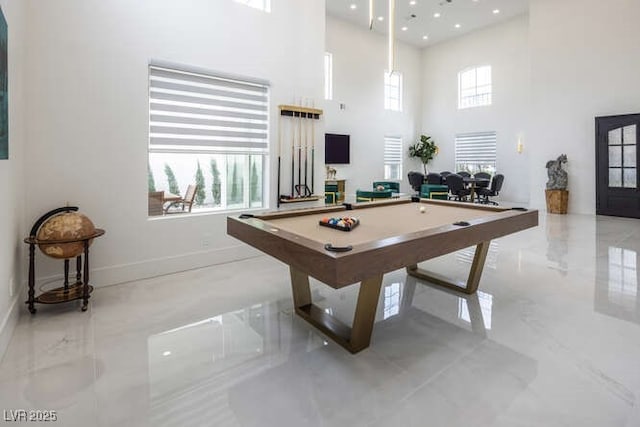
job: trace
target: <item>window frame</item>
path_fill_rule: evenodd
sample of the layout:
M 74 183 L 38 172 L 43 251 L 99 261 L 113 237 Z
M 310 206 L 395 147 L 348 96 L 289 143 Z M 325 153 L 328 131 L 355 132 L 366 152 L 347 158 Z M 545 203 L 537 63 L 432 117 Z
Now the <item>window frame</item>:
M 390 111 L 403 112 L 403 73 L 399 71 L 395 70 L 391 73 L 387 70 L 385 70 L 384 75 L 384 109 Z M 390 80 L 395 76 L 397 77 L 397 84 L 396 84 Z M 394 108 L 393 102 L 397 100 L 397 106 Z
M 491 106 L 493 103 L 493 70 L 490 64 L 468 67 L 458 72 L 458 110 L 487 106 Z M 478 85 L 478 70 L 483 69 L 488 67 L 489 80 L 489 84 Z M 463 82 L 464 76 L 473 71 L 473 76 L 474 84 L 471 86 L 463 88 Z M 463 96 L 464 91 L 472 91 L 473 94 Z M 488 91 L 484 92 L 480 92 L 478 89 L 488 87 Z
M 324 100 L 333 100 L 333 55 L 329 52 L 325 52 L 324 55 Z

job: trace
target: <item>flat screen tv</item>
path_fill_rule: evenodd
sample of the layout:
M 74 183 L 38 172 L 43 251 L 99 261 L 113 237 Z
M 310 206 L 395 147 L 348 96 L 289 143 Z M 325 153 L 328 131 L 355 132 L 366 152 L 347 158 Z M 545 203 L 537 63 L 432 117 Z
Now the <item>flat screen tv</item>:
M 350 135 L 330 134 L 325 134 L 325 164 L 350 164 Z

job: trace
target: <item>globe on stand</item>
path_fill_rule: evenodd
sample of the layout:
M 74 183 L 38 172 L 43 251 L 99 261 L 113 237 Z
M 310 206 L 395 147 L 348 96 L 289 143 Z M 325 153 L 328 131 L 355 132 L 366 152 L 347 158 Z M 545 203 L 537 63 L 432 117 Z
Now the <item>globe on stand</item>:
M 87 216 L 77 212 L 79 208 L 67 206 L 53 210 L 40 217 L 34 224 L 28 237 L 23 240 L 29 245 L 29 253 L 28 308 L 33 315 L 36 311 L 34 303 L 54 304 L 78 300 L 82 300 L 82 311 L 86 311 L 93 287 L 89 283 L 89 247 L 95 238 L 103 235 L 106 231 L 96 228 Z M 46 291 L 35 297 L 35 249 L 36 245 L 47 256 L 64 261 L 64 282 L 62 287 Z M 76 258 L 76 281 L 70 285 L 69 280 L 70 259 Z
M 84 250 L 84 246 L 83 239 L 88 236 L 92 236 L 95 232 L 95 227 L 91 220 L 86 216 L 77 212 L 67 212 L 50 217 L 40 228 L 37 233 L 38 247 L 45 255 L 58 259 L 70 259 L 82 254 Z M 48 241 L 62 241 L 65 240 L 77 240 L 69 243 L 41 243 Z M 94 241 L 91 238 L 89 245 Z

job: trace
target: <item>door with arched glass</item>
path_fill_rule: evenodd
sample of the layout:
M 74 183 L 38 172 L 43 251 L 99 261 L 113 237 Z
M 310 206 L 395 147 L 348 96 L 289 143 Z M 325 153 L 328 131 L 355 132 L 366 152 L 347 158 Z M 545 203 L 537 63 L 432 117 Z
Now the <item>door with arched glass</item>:
M 596 118 L 596 163 L 597 173 L 596 184 L 597 214 L 605 215 L 640 218 L 640 199 L 638 165 L 640 151 L 637 146 L 640 141 L 640 114 L 600 117 Z

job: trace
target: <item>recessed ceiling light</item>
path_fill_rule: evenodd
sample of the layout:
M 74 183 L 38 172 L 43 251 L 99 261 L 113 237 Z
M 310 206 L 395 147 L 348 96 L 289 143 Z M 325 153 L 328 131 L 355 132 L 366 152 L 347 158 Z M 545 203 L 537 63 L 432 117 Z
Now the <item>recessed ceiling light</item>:
M 408 29 L 408 27 L 404 26 L 406 27 L 402 27 L 401 30 L 403 31 L 407 31 Z
M 412 0 L 408 3 L 413 6 L 414 5 L 416 4 L 416 0 Z
M 459 28 L 462 26 L 459 24 L 455 24 L 455 28 Z
M 167 356 L 171 355 L 171 351 L 164 351 L 162 355 L 166 357 Z
M 433 16 L 435 17 L 433 18 L 438 18 L 442 15 L 441 14 L 436 12 Z
M 350 9 L 355 10 L 357 7 L 357 5 L 355 4 L 351 4 L 350 7 Z
M 494 9 L 493 12 L 493 14 L 499 14 L 500 12 L 500 10 L 498 9 Z
M 377 19 L 379 20 L 377 21 L 383 21 L 384 19 L 384 17 L 383 16 L 379 16 Z
M 422 38 L 423 40 L 427 40 L 428 39 L 428 35 L 424 35 Z

